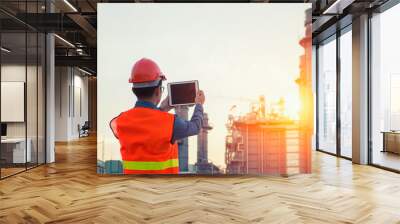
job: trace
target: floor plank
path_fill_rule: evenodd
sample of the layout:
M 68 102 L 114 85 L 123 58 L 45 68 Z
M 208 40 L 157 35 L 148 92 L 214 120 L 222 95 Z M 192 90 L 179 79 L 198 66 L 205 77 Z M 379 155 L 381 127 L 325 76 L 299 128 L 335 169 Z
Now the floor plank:
M 295 175 L 287 178 L 274 176 L 256 177 L 161 177 L 104 176 L 96 175 L 96 138 L 91 137 L 66 144 L 56 144 L 56 163 L 40 167 L 0 181 L 0 223 L 400 223 L 400 175 L 368 166 L 353 165 L 350 161 L 336 158 L 322 153 L 313 153 L 313 175 Z

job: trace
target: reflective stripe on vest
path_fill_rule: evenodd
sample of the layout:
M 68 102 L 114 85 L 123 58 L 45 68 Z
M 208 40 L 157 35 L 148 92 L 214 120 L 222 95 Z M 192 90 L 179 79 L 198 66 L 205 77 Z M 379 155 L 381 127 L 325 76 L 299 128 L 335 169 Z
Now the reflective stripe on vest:
M 178 159 L 172 159 L 168 160 L 159 162 L 151 161 L 123 161 L 123 165 L 124 169 L 131 170 L 163 170 L 175 167 L 178 167 L 179 165 Z

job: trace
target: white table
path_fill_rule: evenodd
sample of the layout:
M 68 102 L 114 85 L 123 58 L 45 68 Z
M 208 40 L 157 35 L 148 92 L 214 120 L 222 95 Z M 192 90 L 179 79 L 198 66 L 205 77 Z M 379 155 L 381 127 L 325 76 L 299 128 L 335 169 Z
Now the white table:
M 13 149 L 12 158 L 13 156 L 12 161 L 14 163 L 20 163 L 31 162 L 31 148 L 32 142 L 30 138 L 27 138 L 27 142 L 26 153 L 25 155 L 25 138 L 8 138 L 4 139 L 1 139 L 2 151 L 4 146 L 5 147 L 13 146 L 12 151 Z

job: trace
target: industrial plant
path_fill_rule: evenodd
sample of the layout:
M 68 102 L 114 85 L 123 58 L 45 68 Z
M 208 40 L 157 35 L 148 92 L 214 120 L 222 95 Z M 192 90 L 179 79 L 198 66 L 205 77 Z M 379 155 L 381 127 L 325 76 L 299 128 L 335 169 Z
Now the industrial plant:
M 225 140 L 225 161 L 227 174 L 275 174 L 288 175 L 298 173 L 311 173 L 311 141 L 313 130 L 313 112 L 308 108 L 313 108 L 312 80 L 311 75 L 311 24 L 306 22 L 305 26 L 306 30 L 305 37 L 301 39 L 299 43 L 304 49 L 304 53 L 300 58 L 300 75 L 296 82 L 299 86 L 299 98 L 301 107 L 299 113 L 299 119 L 292 119 L 285 115 L 285 102 L 282 98 L 277 102 L 272 103 L 266 106 L 266 101 L 264 96 L 260 96 L 258 102 L 252 104 L 249 112 L 243 116 L 235 116 L 231 113 L 228 117 L 227 127 L 228 133 Z
M 258 103 L 251 106 L 251 111 L 245 115 L 236 117 L 231 114 L 228 119 L 227 125 L 228 133 L 226 137 L 226 150 L 225 154 L 226 172 L 229 174 L 288 174 L 292 170 L 292 172 L 298 172 L 298 149 L 300 144 L 298 121 L 293 120 L 284 115 L 285 107 L 285 101 L 282 99 L 277 102 L 271 104 L 270 108 L 266 108 L 264 96 L 260 96 Z
M 179 173 L 183 174 L 185 173 L 212 174 L 216 174 L 221 173 L 220 169 L 215 165 L 209 161 L 208 156 L 208 133 L 211 129 L 212 131 L 212 127 L 209 123 L 208 114 L 204 112 L 203 123 L 202 128 L 200 132 L 197 136 L 197 162 L 193 165 L 195 166 L 189 165 L 189 149 L 188 138 L 185 138 L 178 141 L 179 168 Z M 188 119 L 188 112 L 189 108 L 186 106 L 182 106 L 175 108 L 175 113 L 183 119 Z
M 212 127 L 209 123 L 208 114 L 204 112 L 203 122 L 203 126 L 200 132 L 197 137 L 197 161 L 195 165 L 196 169 L 196 172 L 200 174 L 216 174 L 220 173 L 220 169 L 208 160 L 208 133 L 211 129 L 212 131 Z

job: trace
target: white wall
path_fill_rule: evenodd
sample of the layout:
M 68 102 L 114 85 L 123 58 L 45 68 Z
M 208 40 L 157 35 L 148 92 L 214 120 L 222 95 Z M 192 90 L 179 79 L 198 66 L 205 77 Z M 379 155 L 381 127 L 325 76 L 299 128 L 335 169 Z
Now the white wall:
M 55 141 L 68 141 L 79 138 L 78 125 L 83 125 L 88 119 L 88 78 L 81 72 L 75 68 L 69 67 L 56 67 L 55 96 Z
M 36 123 L 37 115 L 31 111 L 36 111 L 36 88 L 32 88 L 32 86 L 36 86 L 36 81 L 31 76 L 31 74 L 36 74 L 36 67 L 30 66 L 25 67 L 25 65 L 9 64 L 11 65 L 2 65 L 1 70 L 1 81 L 6 82 L 12 82 L 16 81 L 21 82 L 26 82 L 25 78 L 27 71 L 28 75 L 28 83 L 29 87 L 27 89 L 27 103 L 31 108 L 27 109 L 28 111 L 27 118 L 29 123 L 28 126 L 28 138 L 30 133 L 36 130 L 36 126 L 32 122 Z M 8 137 L 25 137 L 25 122 L 7 122 L 8 125 L 7 129 L 7 133 Z M 6 110 L 6 108 L 2 108 L 2 110 Z
M 26 82 L 25 78 L 26 72 L 25 68 L 26 69 L 25 65 L 20 65 L 14 64 L 16 65 L 2 65 L 1 68 L 1 81 L 15 81 Z M 25 123 L 23 122 L 10 122 L 12 123 L 7 123 L 7 136 L 10 137 L 25 137 Z M 32 68 L 33 67 L 28 67 L 28 73 Z M 1 108 L 2 110 L 6 110 L 6 108 Z
M 40 163 L 44 162 L 44 150 L 45 145 L 44 138 L 45 131 L 44 128 L 45 124 L 44 117 L 44 79 L 43 81 L 44 76 L 41 65 L 38 67 L 29 65 L 25 67 L 25 64 L 3 64 L 1 67 L 1 82 L 22 82 L 26 83 L 26 108 L 22 108 L 22 112 L 26 112 L 26 121 L 22 122 L 7 122 L 7 137 L 12 138 L 24 138 L 26 134 L 28 139 L 30 139 L 32 154 L 32 161 L 35 162 L 38 157 Z M 1 108 L 1 110 L 6 110 L 11 108 Z M 6 95 L 1 97 L 7 97 Z M 39 155 L 37 158 L 37 152 Z
M 78 138 L 79 136 L 78 127 L 78 123 L 81 127 L 83 125 L 85 121 L 88 121 L 88 77 L 83 77 L 79 71 L 78 76 L 75 69 L 74 81 L 73 84 L 74 86 L 73 90 L 74 90 L 72 98 L 75 101 L 70 104 L 75 106 L 72 108 L 71 131 L 72 138 Z
M 69 116 L 68 109 L 69 106 L 68 103 L 69 98 L 68 93 L 69 80 L 68 69 L 67 67 L 56 67 L 55 72 L 56 73 L 55 78 L 55 135 L 55 141 L 66 141 L 68 138 L 68 132 L 67 117 Z

